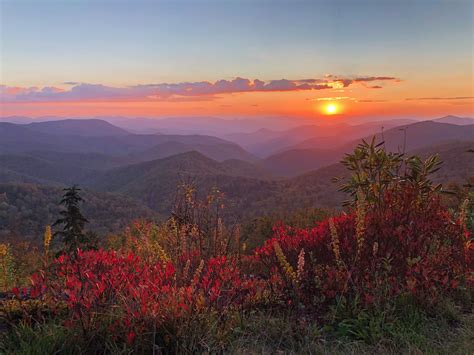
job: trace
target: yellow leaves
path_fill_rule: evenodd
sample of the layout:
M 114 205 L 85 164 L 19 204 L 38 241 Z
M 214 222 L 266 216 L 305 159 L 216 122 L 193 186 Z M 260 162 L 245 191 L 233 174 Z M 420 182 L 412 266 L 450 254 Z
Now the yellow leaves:
M 339 238 L 336 227 L 334 221 L 333 217 L 329 218 L 329 225 L 331 237 L 331 242 L 332 250 L 334 254 L 336 262 L 336 263 L 341 270 L 344 266 L 340 253 L 340 249 Z
M 52 238 L 52 233 L 50 224 L 45 227 L 45 230 L 43 240 L 43 244 L 46 256 L 49 252 L 49 249 Z
M 15 269 L 13 256 L 11 248 L 9 244 L 5 243 L 1 243 L 0 246 L 0 290 L 6 290 L 12 287 L 13 283 L 15 279 Z
M 276 242 L 273 244 L 276 256 L 280 265 L 289 279 L 295 283 L 297 283 L 297 275 L 290 264 L 288 262 L 278 242 Z
M 0 245 L 0 257 L 2 258 L 6 256 L 8 252 L 9 246 L 8 244 L 2 243 Z
M 302 248 L 298 256 L 297 271 L 297 279 L 300 284 L 302 282 L 305 262 L 305 252 L 303 248 Z
M 412 267 L 414 266 L 420 262 L 421 258 L 420 256 L 412 258 L 408 258 L 406 259 L 408 267 Z
M 159 243 L 155 242 L 155 247 L 158 255 L 161 261 L 166 264 L 166 263 L 170 261 L 170 259 L 163 248 L 161 247 Z
M 205 299 L 203 295 L 201 294 L 197 297 L 196 301 L 196 305 L 197 309 L 202 309 L 205 305 Z
M 189 273 L 190 267 L 190 263 L 191 263 L 190 259 L 187 259 L 185 266 L 183 270 L 183 280 L 186 281 L 187 281 Z

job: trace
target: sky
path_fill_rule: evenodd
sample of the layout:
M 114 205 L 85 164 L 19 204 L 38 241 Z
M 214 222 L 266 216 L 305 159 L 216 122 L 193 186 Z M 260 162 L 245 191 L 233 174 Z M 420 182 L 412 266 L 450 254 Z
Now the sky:
M 311 119 L 321 117 L 403 117 L 410 118 L 437 117 L 447 115 L 474 116 L 474 61 L 473 2 L 469 0 L 378 0 L 370 1 L 228 0 L 152 1 L 130 0 L 0 0 L 0 116 L 132 116 L 149 117 L 194 116 L 244 117 L 265 116 L 296 116 Z

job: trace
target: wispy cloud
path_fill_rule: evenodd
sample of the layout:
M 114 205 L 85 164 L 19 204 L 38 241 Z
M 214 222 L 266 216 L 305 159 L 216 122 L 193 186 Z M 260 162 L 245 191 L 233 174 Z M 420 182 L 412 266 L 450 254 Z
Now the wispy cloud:
M 311 101 L 334 101 L 345 100 L 354 101 L 355 99 L 351 97 L 345 96 L 338 96 L 336 97 L 322 97 L 314 99 L 311 99 Z
M 434 101 L 443 100 L 441 101 L 450 100 L 470 100 L 474 99 L 474 96 L 458 96 L 456 97 L 431 97 L 411 98 L 407 98 L 404 100 L 411 101 Z
M 357 102 L 364 103 L 373 103 L 386 102 L 389 100 L 379 99 L 364 99 L 360 100 L 357 100 Z
M 370 76 L 368 77 L 363 77 L 355 78 L 354 81 L 357 82 L 363 82 L 382 81 L 398 81 L 396 82 L 402 81 L 399 79 L 394 77 L 384 76 Z
M 70 101 L 103 101 L 124 100 L 137 101 L 141 100 L 148 101 L 160 100 L 167 101 L 199 101 L 216 99 L 216 95 L 251 92 L 271 92 L 304 91 L 338 89 L 359 83 L 374 82 L 378 84 L 388 81 L 401 81 L 397 78 L 386 76 L 376 76 L 348 78 L 330 75 L 323 78 L 313 78 L 298 80 L 281 79 L 265 81 L 257 79 L 252 80 L 238 77 L 232 80 L 219 80 L 215 82 L 204 81 L 198 82 L 164 83 L 157 83 L 137 85 L 124 87 L 115 87 L 99 84 L 81 83 L 70 81 L 62 84 L 69 86 L 65 89 L 56 87 L 13 87 L 0 85 L 0 99 L 4 102 L 47 102 Z M 377 88 L 382 87 L 377 84 Z

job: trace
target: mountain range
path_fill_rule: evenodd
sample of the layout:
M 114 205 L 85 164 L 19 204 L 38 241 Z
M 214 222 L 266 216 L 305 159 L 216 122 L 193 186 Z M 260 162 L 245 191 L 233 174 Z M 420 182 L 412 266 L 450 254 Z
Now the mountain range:
M 331 181 L 332 177 L 348 174 L 338 161 L 363 139 L 383 141 L 387 150 L 400 151 L 425 156 L 437 152 L 445 163 L 432 179 L 438 182 L 463 182 L 474 174 L 474 154 L 467 152 L 474 147 L 474 127 L 468 119 L 449 116 L 437 120 L 406 123 L 391 128 L 391 122 L 384 123 L 383 133 L 379 122 L 356 125 L 303 126 L 279 132 L 267 129 L 261 129 L 249 134 L 235 133 L 226 139 L 206 135 L 148 134 L 135 134 L 102 120 L 61 120 L 20 124 L 0 122 L 0 218 L 0 230 L 13 234 L 37 234 L 42 224 L 51 223 L 56 208 L 54 202 L 59 200 L 62 187 L 77 183 L 85 189 L 91 209 L 95 211 L 110 203 L 118 220 L 114 225 L 112 217 L 94 213 L 101 218 L 93 222 L 99 225 L 104 218 L 103 231 L 112 231 L 127 218 L 160 218 L 169 214 L 172 207 L 177 185 L 184 181 L 193 181 L 202 196 L 215 186 L 226 195 L 227 216 L 239 220 L 277 211 L 287 211 L 307 207 L 337 208 L 345 197 Z M 278 152 L 262 159 L 243 148 L 258 142 L 259 137 L 261 146 L 281 146 Z M 15 215 L 24 216 L 26 212 L 27 216 L 43 216 L 45 220 L 35 220 L 34 226 L 21 226 Z M 34 202 L 31 207 L 25 207 L 29 198 Z
M 377 142 L 384 142 L 384 146 L 387 151 L 398 152 L 407 152 L 454 141 L 465 142 L 474 142 L 474 124 L 466 125 L 459 125 L 444 123 L 433 121 L 423 121 L 392 128 L 382 133 L 366 136 L 360 138 L 370 141 L 374 135 Z M 331 149 L 326 149 L 321 146 L 321 140 L 314 138 L 315 139 L 305 140 L 283 152 L 275 154 L 265 159 L 261 162 L 262 166 L 274 174 L 284 176 L 295 176 L 321 167 L 338 161 L 343 157 L 345 153 L 352 151 L 362 139 L 356 139 Z
M 164 157 L 160 146 L 165 143 L 170 155 L 191 150 L 207 152 L 213 152 L 213 158 L 220 160 L 235 159 L 250 161 L 256 160 L 256 158 L 236 144 L 213 136 L 195 135 L 133 134 L 112 125 L 104 121 L 95 120 L 71 120 L 51 121 L 28 124 L 16 124 L 5 122 L 0 122 L 0 153 L 22 153 L 34 151 L 52 151 L 62 153 L 98 153 L 116 156 L 139 155 L 152 155 L 154 150 L 158 155 L 151 158 Z

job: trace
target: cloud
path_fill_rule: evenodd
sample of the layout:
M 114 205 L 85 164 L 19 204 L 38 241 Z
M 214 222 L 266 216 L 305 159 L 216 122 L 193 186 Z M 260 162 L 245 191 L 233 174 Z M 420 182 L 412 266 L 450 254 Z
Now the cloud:
M 372 88 L 383 88 L 379 85 L 371 86 L 367 86 L 366 83 L 375 82 L 384 82 L 388 81 L 397 82 L 402 82 L 399 78 L 388 76 L 370 76 L 362 77 L 348 78 L 344 78 L 332 75 L 326 75 L 325 78 L 330 82 L 337 84 L 339 84 L 335 86 L 339 88 L 344 87 L 348 87 L 351 85 L 358 83 L 365 87 Z
M 409 101 L 425 101 L 450 100 L 470 100 L 474 99 L 474 96 L 459 96 L 457 97 L 432 97 L 412 98 L 407 98 L 404 100 Z
M 0 85 L 0 97 L 1 101 L 7 101 L 11 98 L 15 98 L 28 97 L 33 95 L 39 98 L 53 96 L 61 93 L 65 91 L 61 88 L 51 87 L 47 86 L 42 88 L 34 87 L 15 87 L 3 85 Z
M 363 77 L 355 78 L 354 81 L 357 82 L 363 82 L 382 81 L 400 81 L 400 79 L 394 77 L 382 76 L 370 76 L 368 77 Z
M 311 99 L 311 101 L 330 101 L 347 100 L 354 101 L 355 99 L 351 97 L 345 96 L 339 96 L 337 97 L 322 97 L 314 99 Z
M 155 83 L 121 87 L 115 87 L 99 84 L 81 83 L 72 81 L 64 82 L 63 85 L 69 86 L 65 89 L 56 87 L 32 87 L 28 88 L 0 86 L 0 100 L 4 102 L 46 102 L 89 101 L 112 101 L 116 100 L 143 101 L 204 101 L 219 98 L 215 95 L 252 92 L 272 92 L 307 91 L 337 89 L 355 84 L 375 81 L 380 82 L 400 80 L 394 77 L 380 76 L 345 78 L 331 75 L 323 78 L 313 78 L 298 80 L 282 79 L 265 81 L 257 79 L 252 80 L 239 77 L 232 80 L 220 80 L 213 82 L 206 81 L 173 83 Z
M 377 99 L 379 100 L 373 99 L 365 99 L 363 100 L 357 100 L 357 102 L 366 103 L 375 103 L 382 102 L 386 102 L 389 100 Z

